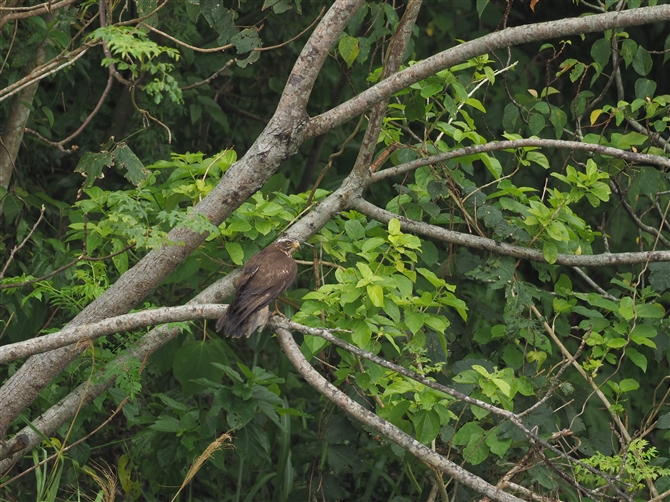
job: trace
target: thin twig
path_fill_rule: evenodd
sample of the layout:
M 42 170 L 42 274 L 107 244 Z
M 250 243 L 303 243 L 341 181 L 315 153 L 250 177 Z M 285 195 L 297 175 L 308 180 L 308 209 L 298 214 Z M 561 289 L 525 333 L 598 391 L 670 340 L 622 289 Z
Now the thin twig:
M 3 277 L 10 264 L 13 260 L 15 255 L 27 242 L 31 238 L 37 227 L 43 219 L 45 211 L 45 206 L 42 204 L 39 218 L 33 226 L 28 234 L 19 245 L 14 247 L 10 253 L 8 260 L 0 273 L 0 281 Z

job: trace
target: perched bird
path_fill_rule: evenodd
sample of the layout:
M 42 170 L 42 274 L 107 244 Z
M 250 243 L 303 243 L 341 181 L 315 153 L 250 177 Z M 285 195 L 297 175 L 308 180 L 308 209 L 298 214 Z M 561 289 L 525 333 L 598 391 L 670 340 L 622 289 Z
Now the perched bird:
M 235 284 L 236 289 L 234 298 L 226 310 L 217 321 L 215 328 L 217 332 L 223 329 L 225 334 L 232 337 L 250 336 L 254 331 L 263 329 L 269 318 L 269 310 L 268 305 L 285 289 L 293 282 L 297 272 L 297 265 L 291 255 L 300 247 L 299 241 L 288 238 L 281 238 L 253 256 L 243 268 L 240 275 Z

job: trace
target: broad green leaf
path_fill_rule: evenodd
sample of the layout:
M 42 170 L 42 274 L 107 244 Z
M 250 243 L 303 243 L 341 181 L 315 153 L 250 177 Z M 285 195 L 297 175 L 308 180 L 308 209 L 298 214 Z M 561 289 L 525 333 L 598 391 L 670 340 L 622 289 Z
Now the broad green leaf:
M 550 264 L 554 264 L 558 257 L 558 250 L 555 243 L 552 241 L 546 241 L 543 245 L 543 255 L 546 261 Z
M 601 38 L 596 41 L 591 48 L 591 55 L 595 61 L 603 67 L 605 67 L 609 62 L 611 55 L 611 41 L 606 38 Z
M 378 285 L 370 285 L 366 287 L 368 296 L 375 307 L 380 307 L 380 308 L 384 306 L 384 295 L 382 287 Z
M 640 78 L 635 83 L 635 97 L 642 100 L 650 99 L 654 97 L 656 91 L 657 85 L 656 81 Z
M 465 445 L 469 442 L 471 437 L 476 436 L 482 438 L 484 431 L 485 430 L 476 423 L 472 422 L 467 422 L 456 432 L 452 440 L 453 444 L 459 446 Z
M 646 356 L 645 356 L 635 349 L 629 346 L 626 350 L 626 354 L 632 362 L 646 373 L 647 369 L 648 362 Z
M 401 233 L 399 220 L 395 218 L 393 218 L 389 221 L 388 226 L 388 231 L 390 235 L 397 235 Z
M 132 183 L 137 186 L 138 185 L 149 177 L 149 172 L 140 160 L 124 142 L 120 142 L 113 151 L 113 153 L 117 166 L 126 170 L 125 177 Z
M 652 304 L 635 304 L 635 313 L 637 317 L 644 318 L 650 318 L 661 319 L 665 317 L 665 309 L 661 304 L 656 303 Z
M 103 177 L 102 173 L 103 167 L 110 167 L 113 165 L 114 161 L 112 154 L 106 150 L 99 153 L 88 152 L 81 158 L 74 171 L 81 173 L 86 179 L 84 183 L 84 188 L 92 187 L 96 179 Z
M 545 169 L 549 169 L 550 167 L 549 161 L 545 155 L 539 152 L 532 151 L 526 153 L 526 158 L 530 161 L 535 163 L 539 165 Z
M 423 444 L 428 445 L 436 438 L 439 433 L 440 427 L 440 419 L 438 414 L 432 410 L 419 410 L 412 419 L 416 433 L 416 439 Z
M 485 441 L 491 452 L 492 452 L 500 458 L 502 458 L 512 445 L 512 439 L 510 438 L 500 439 L 497 434 L 498 430 L 494 429 L 488 433 Z
M 625 297 L 621 299 L 619 304 L 618 311 L 619 313 L 624 319 L 629 320 L 633 319 L 635 315 L 634 310 L 634 303 L 631 297 Z
M 626 346 L 627 342 L 624 338 L 615 338 L 607 341 L 607 347 L 615 349 L 621 348 L 625 346 Z
M 657 330 L 652 326 L 643 324 L 639 324 L 634 327 L 629 336 L 631 340 L 635 343 L 639 345 L 645 345 L 655 349 L 657 345 L 649 339 L 656 336 Z
M 185 343 L 179 350 L 174 357 L 173 368 L 174 376 L 181 384 L 184 395 L 189 396 L 203 388 L 203 386 L 193 383 L 192 380 L 204 378 L 215 382 L 219 381 L 224 374 L 225 370 L 212 364 L 213 363 L 223 363 L 227 364 L 228 357 L 222 348 L 223 343 L 219 340 L 210 340 L 206 343 L 198 340 Z
M 422 327 L 424 323 L 423 315 L 419 313 L 405 312 L 405 323 L 412 333 L 412 334 L 416 334 Z
M 153 424 L 149 426 L 149 430 L 150 429 L 161 432 L 174 433 L 179 432 L 181 428 L 180 421 L 176 418 L 164 415 L 161 415 Z
M 369 342 L 371 337 L 372 331 L 370 327 L 365 321 L 359 320 L 354 320 L 352 324 L 352 340 L 354 344 L 361 348 L 366 348 Z
M 653 65 L 653 61 L 648 51 L 643 47 L 639 46 L 635 55 L 633 59 L 633 68 L 639 75 L 644 76 L 648 74 L 651 70 Z
M 619 382 L 619 387 L 621 392 L 628 392 L 636 390 L 640 388 L 640 385 L 638 381 L 631 378 L 627 378 Z
M 489 454 L 489 448 L 483 436 L 471 436 L 467 445 L 463 451 L 463 455 L 468 463 L 472 465 L 478 465 L 488 458 Z
M 231 260 L 238 266 L 243 264 L 244 258 L 244 252 L 240 244 L 236 242 L 226 242 L 225 246 L 226 250 L 230 256 Z
M 349 35 L 344 35 L 340 40 L 338 46 L 338 50 L 348 67 L 350 67 L 356 59 L 360 51 L 358 39 Z

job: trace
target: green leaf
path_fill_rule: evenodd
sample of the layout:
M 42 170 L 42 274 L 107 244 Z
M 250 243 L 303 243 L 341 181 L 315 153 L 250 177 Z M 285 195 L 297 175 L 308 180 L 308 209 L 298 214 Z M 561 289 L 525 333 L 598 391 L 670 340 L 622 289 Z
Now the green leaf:
M 102 171 L 104 167 L 111 167 L 114 162 L 112 154 L 106 150 L 99 153 L 94 153 L 90 152 L 85 154 L 80 160 L 74 171 L 83 174 L 86 179 L 84 183 L 84 188 L 91 188 L 97 178 L 103 178 Z
M 398 235 L 401 233 L 399 220 L 395 218 L 393 218 L 389 221 L 388 226 L 388 231 L 390 235 Z
M 366 253 L 376 249 L 382 245 L 386 243 L 386 239 L 379 237 L 374 237 L 366 240 L 362 245 L 361 250 Z
M 371 337 L 372 331 L 370 327 L 365 321 L 359 320 L 353 320 L 351 328 L 353 331 L 352 336 L 352 340 L 354 344 L 361 348 L 366 348 L 369 342 Z
M 367 264 L 361 262 L 357 262 L 356 265 L 359 270 L 361 273 L 364 279 L 369 280 L 375 275 Z
M 220 381 L 225 371 L 220 367 L 215 366 L 211 363 L 223 363 L 227 364 L 228 358 L 222 347 L 223 343 L 219 340 L 211 340 L 206 343 L 198 340 L 185 343 L 178 351 L 175 356 L 173 364 L 173 370 L 175 378 L 180 382 L 184 396 L 190 396 L 204 387 L 191 381 L 204 378 L 214 382 Z
M 656 344 L 648 338 L 654 338 L 657 334 L 657 330 L 652 326 L 643 324 L 639 324 L 634 327 L 629 336 L 631 340 L 635 343 L 639 345 L 644 345 L 656 349 Z
M 494 429 L 488 433 L 485 441 L 491 452 L 492 452 L 500 458 L 502 458 L 512 445 L 512 438 L 499 439 L 497 434 L 499 430 Z
M 482 436 L 472 435 L 466 447 L 463 449 L 463 455 L 468 463 L 472 465 L 478 465 L 488 458 L 489 454 L 489 449 L 485 442 L 484 437 Z
M 552 221 L 546 228 L 547 234 L 553 239 L 560 242 L 566 242 L 570 240 L 570 236 L 564 224 L 558 221 Z
M 624 58 L 625 65 L 627 67 L 632 63 L 638 49 L 638 46 L 636 42 L 629 38 L 623 40 L 620 51 L 620 55 Z
M 656 427 L 660 429 L 670 429 L 670 413 L 666 413 L 664 414 L 659 416 L 658 421 L 657 419 Z
M 622 338 L 615 338 L 607 341 L 607 347 L 611 348 L 616 349 L 624 347 L 627 343 L 626 339 Z
M 231 36 L 230 42 L 236 46 L 237 54 L 245 54 L 257 48 L 261 47 L 262 44 L 257 30 L 253 28 L 248 28 L 241 31 L 232 37 Z
M 359 240 L 365 237 L 365 230 L 362 224 L 357 220 L 349 220 L 345 222 L 345 231 L 349 237 L 353 240 Z
M 453 444 L 458 446 L 465 445 L 469 442 L 471 437 L 477 437 L 481 438 L 485 430 L 477 424 L 473 422 L 466 423 L 457 431 L 452 440 Z
M 430 84 L 421 88 L 420 94 L 422 98 L 426 99 L 442 91 L 444 85 L 440 84 Z
M 383 308 L 386 313 L 396 324 L 400 322 L 401 319 L 400 310 L 396 303 L 388 298 L 384 298 L 384 303 Z
M 633 379 L 629 378 L 625 379 L 623 379 L 619 384 L 619 388 L 622 393 L 636 390 L 640 388 L 640 386 L 639 382 Z
M 226 242 L 225 246 L 226 250 L 230 256 L 232 261 L 238 266 L 243 264 L 244 260 L 244 252 L 240 244 L 236 242 Z
M 558 250 L 555 243 L 552 241 L 546 241 L 543 245 L 543 255 L 546 261 L 550 264 L 554 264 L 558 257 Z
M 412 333 L 412 334 L 416 334 L 422 327 L 424 323 L 423 319 L 423 315 L 419 313 L 405 312 L 405 323 Z
M 545 119 L 543 115 L 536 113 L 532 113 L 529 119 L 529 127 L 530 131 L 533 136 L 537 136 L 544 128 L 546 124 Z
M 370 299 L 375 307 L 380 307 L 380 308 L 384 306 L 384 295 L 382 287 L 378 285 L 368 285 L 367 288 L 367 293 Z
M 416 440 L 427 446 L 436 438 L 439 433 L 440 427 L 440 419 L 438 414 L 432 410 L 419 410 L 414 416 L 412 421 L 416 431 Z
M 646 356 L 645 356 L 635 349 L 629 346 L 626 350 L 626 354 L 632 362 L 646 373 L 648 363 Z
M 232 9 L 228 9 L 223 6 L 222 2 L 215 0 L 200 0 L 199 5 L 203 16 L 212 28 L 216 30 L 219 34 L 217 41 L 221 46 L 227 44 L 230 40 L 238 31 L 234 23 L 236 13 Z
M 181 428 L 180 421 L 176 418 L 164 415 L 161 415 L 153 424 L 149 426 L 149 430 L 150 429 L 161 432 L 174 433 L 179 432 Z
M 639 75 L 644 76 L 648 74 L 651 70 L 653 65 L 653 61 L 648 51 L 641 46 L 639 46 L 635 55 L 633 59 L 633 68 Z
M 349 35 L 344 35 L 340 40 L 338 46 L 338 50 L 340 54 L 346 63 L 348 67 L 352 67 L 351 66 L 356 59 L 360 51 L 358 39 Z
M 124 142 L 120 142 L 113 151 L 113 155 L 116 161 L 118 167 L 125 169 L 127 171 L 124 176 L 132 183 L 136 186 L 147 179 L 149 176 L 149 172 L 140 160 Z
M 624 319 L 629 320 L 633 319 L 635 317 L 634 308 L 634 303 L 631 297 L 625 297 L 621 299 L 618 308 L 618 312 Z
M 526 157 L 529 161 L 533 162 L 539 165 L 545 169 L 549 169 L 550 167 L 549 161 L 545 155 L 539 152 L 531 151 L 532 152 L 527 152 Z
M 591 55 L 595 61 L 603 67 L 604 67 L 609 63 L 611 55 L 611 41 L 605 38 L 601 38 L 596 41 L 591 48 Z
M 657 84 L 655 81 L 641 78 L 635 82 L 635 96 L 636 98 L 644 100 L 653 98 L 656 92 Z
M 635 304 L 635 312 L 637 317 L 644 318 L 648 318 L 661 319 L 665 317 L 665 309 L 661 304 L 656 303 L 652 304 Z

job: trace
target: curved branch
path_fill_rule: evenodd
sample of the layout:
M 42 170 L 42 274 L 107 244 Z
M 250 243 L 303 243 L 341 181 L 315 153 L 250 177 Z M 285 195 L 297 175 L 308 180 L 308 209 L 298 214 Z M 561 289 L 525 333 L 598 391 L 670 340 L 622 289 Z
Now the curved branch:
M 540 139 L 520 139 L 522 140 L 498 141 L 455 149 L 441 154 L 419 159 L 377 172 L 372 177 L 372 182 L 377 182 L 392 176 L 403 174 L 421 167 L 465 156 L 487 152 L 528 147 L 551 148 L 585 151 L 623 159 L 631 162 L 646 163 L 663 167 L 670 168 L 670 158 L 663 157 L 658 155 L 646 154 L 621 150 L 616 148 L 600 145 L 575 141 Z
M 350 201 L 349 208 L 354 209 L 371 218 L 381 222 L 387 223 L 394 218 L 398 219 L 404 231 L 428 236 L 449 243 L 492 252 L 494 254 L 510 256 L 517 258 L 546 263 L 542 251 L 523 247 L 473 235 L 449 230 L 433 225 L 407 218 L 382 209 L 359 197 Z M 670 251 L 651 251 L 649 252 L 612 253 L 605 253 L 597 255 L 575 255 L 559 254 L 555 263 L 559 265 L 576 266 L 602 266 L 641 263 L 670 261 Z
M 634 26 L 670 20 L 670 5 L 632 9 L 628 11 L 607 13 L 509 28 L 487 35 L 434 55 L 382 81 L 344 103 L 310 120 L 307 129 L 307 139 L 317 136 L 354 118 L 381 101 L 387 99 L 395 93 L 440 71 L 477 56 L 501 49 L 521 44 L 546 40 L 552 38 L 571 36 L 630 26 Z
M 108 77 L 106 86 L 96 105 L 78 129 L 64 139 L 56 142 L 49 140 L 31 129 L 25 128 L 26 132 L 32 134 L 51 146 L 57 147 L 60 150 L 65 153 L 72 153 L 75 147 L 66 150 L 63 146 L 78 136 L 90 123 L 97 114 L 110 93 L 114 79 L 110 66 L 110 74 Z
M 288 330 L 281 328 L 275 330 L 283 350 L 295 368 L 313 388 L 342 409 L 356 420 L 387 437 L 424 462 L 436 468 L 476 491 L 487 496 L 493 500 L 501 502 L 521 502 L 521 500 L 497 488 L 423 445 L 397 427 L 382 419 L 375 414 L 367 410 L 340 391 L 317 372 L 302 355 L 299 347 Z
M 91 341 L 103 336 L 133 330 L 152 325 L 201 319 L 216 319 L 223 313 L 225 305 L 208 305 L 189 305 L 174 307 L 165 307 L 112 317 L 99 322 L 66 328 L 60 331 L 23 341 L 0 346 L 0 365 L 19 359 L 76 343 Z

